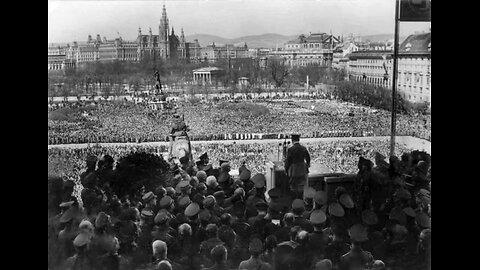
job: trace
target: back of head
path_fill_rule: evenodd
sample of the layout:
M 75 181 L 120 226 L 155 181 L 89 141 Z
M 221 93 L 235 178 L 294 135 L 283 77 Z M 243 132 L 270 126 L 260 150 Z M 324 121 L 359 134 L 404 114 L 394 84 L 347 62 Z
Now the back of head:
M 231 223 L 232 218 L 231 214 L 227 213 L 225 213 L 221 215 L 220 220 L 222 225 L 230 225 Z
M 286 213 L 284 216 L 284 221 L 287 226 L 291 226 L 293 224 L 295 216 L 294 218 L 294 215 L 291 213 Z
M 272 234 L 268 236 L 267 237 L 265 241 L 265 245 L 267 250 L 270 250 L 276 247 L 278 242 L 276 236 Z
M 187 236 L 187 237 L 192 235 L 192 230 L 191 226 L 187 223 L 183 223 L 178 227 L 178 231 L 180 236 Z
M 315 268 L 315 270 L 331 270 L 333 266 L 331 260 L 327 259 L 324 259 L 316 263 Z
M 152 243 L 153 254 L 155 258 L 166 258 L 167 256 L 167 245 L 164 241 L 158 240 L 157 240 Z
M 169 261 L 165 260 L 160 261 L 158 264 L 157 264 L 155 269 L 158 270 L 172 270 L 172 266 Z
M 217 245 L 212 249 L 210 253 L 211 257 L 214 262 L 219 263 L 223 262 L 227 260 L 227 249 L 222 245 Z
M 218 229 L 217 225 L 213 224 L 208 224 L 206 228 L 206 232 L 208 237 L 210 238 L 217 237 L 218 235 Z

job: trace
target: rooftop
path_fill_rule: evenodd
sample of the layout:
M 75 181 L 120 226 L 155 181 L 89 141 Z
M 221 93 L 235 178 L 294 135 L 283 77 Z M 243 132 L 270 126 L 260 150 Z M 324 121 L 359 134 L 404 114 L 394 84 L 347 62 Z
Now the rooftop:
M 415 34 L 408 36 L 406 40 L 401 44 L 400 43 L 399 50 L 400 54 L 430 54 L 431 52 L 431 33 L 429 32 L 430 33 Z

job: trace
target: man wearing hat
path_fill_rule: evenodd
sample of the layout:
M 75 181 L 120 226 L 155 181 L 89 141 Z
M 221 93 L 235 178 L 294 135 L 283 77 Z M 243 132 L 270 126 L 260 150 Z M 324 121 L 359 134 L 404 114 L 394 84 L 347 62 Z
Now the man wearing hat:
M 142 210 L 143 213 L 143 210 L 147 211 L 156 212 L 158 211 L 157 206 L 157 197 L 153 192 L 149 191 L 142 196 L 142 201 L 143 201 L 145 206 Z
M 321 210 L 317 209 L 312 211 L 309 218 L 311 223 L 313 226 L 313 232 L 309 233 L 308 238 L 309 244 L 308 244 L 311 248 L 313 262 L 317 261 L 324 258 L 325 252 L 328 242 L 328 236 L 323 233 L 323 227 L 327 219 L 326 214 Z
M 258 233 L 262 236 L 262 232 L 264 225 L 268 222 L 264 219 L 267 214 L 268 205 L 266 202 L 262 201 L 258 201 L 257 203 L 256 201 L 255 207 L 257 211 L 258 214 L 256 216 L 248 218 L 248 222 L 251 227 Z
M 75 254 L 67 259 L 63 268 L 61 269 L 73 269 L 75 265 L 75 269 L 83 269 L 81 270 L 93 269 L 95 265 L 89 252 L 89 246 L 91 241 L 90 236 L 85 233 L 79 233 L 75 238 L 73 242 L 75 249 Z
M 309 219 L 309 217 L 311 213 L 314 209 L 314 197 L 316 192 L 314 188 L 310 187 L 305 187 L 303 193 L 304 200 L 305 206 L 305 210 L 303 214 L 304 218 Z
M 285 205 L 280 203 L 279 200 L 281 195 L 281 191 L 280 189 L 275 187 L 276 188 L 273 188 L 268 191 L 269 201 L 269 207 L 270 211 L 268 211 L 271 215 L 272 220 L 273 219 L 277 219 L 278 220 L 282 218 L 284 214 L 288 211 L 288 206 Z
M 257 174 L 251 179 L 254 183 L 254 188 L 250 193 L 245 202 L 246 210 L 246 214 L 247 218 L 254 216 L 258 214 L 255 204 L 259 201 L 266 201 L 265 194 L 264 196 L 266 179 L 263 174 Z
M 261 260 L 260 255 L 263 251 L 263 244 L 261 240 L 257 238 L 253 238 L 250 242 L 249 247 L 249 252 L 251 256 L 248 260 L 242 261 L 239 265 L 238 269 L 253 270 L 268 270 L 272 269 L 271 265 Z
M 177 190 L 180 191 L 181 194 L 178 196 L 177 201 L 177 206 L 181 200 L 186 197 L 188 197 L 189 200 L 190 198 L 191 190 L 191 186 L 189 181 L 181 180 L 177 185 Z
M 252 181 L 250 181 L 251 175 L 251 171 L 247 169 L 245 169 L 240 173 L 239 178 L 242 182 L 243 183 L 243 187 L 246 193 L 248 194 L 254 187 L 254 182 Z
M 169 218 L 165 210 L 160 210 L 155 217 L 155 221 L 156 225 L 151 233 L 152 241 L 160 240 L 168 244 L 170 248 L 172 254 L 178 252 L 180 249 L 176 240 L 176 230 L 170 227 Z
M 290 187 L 292 194 L 293 198 L 302 198 L 301 194 L 304 186 L 306 182 L 308 175 L 308 169 L 310 166 L 310 156 L 308 150 L 303 146 L 299 144 L 300 139 L 300 135 L 296 134 L 292 134 L 292 146 L 288 148 L 284 166 L 285 168 L 285 172 L 290 179 Z
M 294 225 L 299 226 L 304 230 L 309 231 L 307 232 L 312 232 L 313 230 L 312 224 L 303 216 L 303 214 L 305 210 L 305 205 L 303 200 L 299 199 L 295 199 L 292 203 L 292 214 L 293 212 L 295 218 L 294 221 Z
M 340 259 L 340 269 L 363 269 L 371 267 L 374 261 L 374 259 L 370 252 L 364 251 L 361 247 L 361 243 L 362 243 L 368 240 L 367 234 L 367 229 L 361 224 L 354 224 L 348 231 L 352 244 L 349 252 L 343 255 Z

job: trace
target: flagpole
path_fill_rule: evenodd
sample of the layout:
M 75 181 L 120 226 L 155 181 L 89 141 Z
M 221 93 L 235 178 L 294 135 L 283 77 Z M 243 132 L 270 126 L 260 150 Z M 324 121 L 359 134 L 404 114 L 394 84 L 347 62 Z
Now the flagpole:
M 397 66 L 399 35 L 399 6 L 400 0 L 396 0 L 395 13 L 395 29 L 394 44 L 393 61 L 392 94 L 392 99 L 391 122 L 391 136 L 390 140 L 391 144 L 390 149 L 390 156 L 395 155 L 395 146 L 396 124 L 396 107 L 397 73 L 398 68 Z

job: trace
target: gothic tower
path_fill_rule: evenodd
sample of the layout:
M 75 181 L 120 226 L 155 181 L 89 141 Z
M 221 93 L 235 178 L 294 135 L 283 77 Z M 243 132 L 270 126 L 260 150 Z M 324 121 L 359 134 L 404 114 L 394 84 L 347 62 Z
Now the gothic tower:
M 161 57 L 166 58 L 168 58 L 170 54 L 169 47 L 169 22 L 166 11 L 165 5 L 163 5 L 162 14 L 159 27 L 159 39 L 158 44 L 160 51 Z

